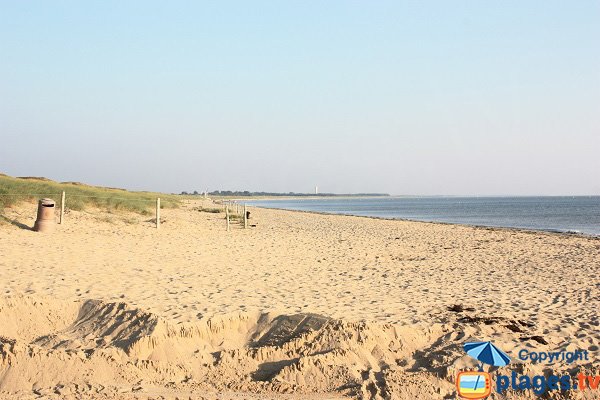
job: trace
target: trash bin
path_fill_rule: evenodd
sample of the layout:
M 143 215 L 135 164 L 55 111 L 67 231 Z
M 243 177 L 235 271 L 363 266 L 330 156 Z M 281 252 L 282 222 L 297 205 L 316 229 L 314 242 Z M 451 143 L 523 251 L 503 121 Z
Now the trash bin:
M 37 217 L 33 230 L 39 232 L 53 232 L 55 228 L 56 223 L 55 212 L 55 200 L 45 198 L 40 200 L 38 204 Z

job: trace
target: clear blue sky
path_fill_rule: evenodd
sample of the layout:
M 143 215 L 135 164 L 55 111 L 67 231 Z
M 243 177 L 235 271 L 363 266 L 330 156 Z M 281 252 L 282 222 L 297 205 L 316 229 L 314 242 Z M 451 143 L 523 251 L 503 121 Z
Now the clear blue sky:
M 600 1 L 243 1 L 239 2 L 103 1 L 10 1 L 0 1 L 0 171 L 17 176 L 38 176 L 110 186 L 167 191 L 227 189 L 310 192 L 317 183 L 323 192 L 386 192 L 398 194 L 600 194 Z

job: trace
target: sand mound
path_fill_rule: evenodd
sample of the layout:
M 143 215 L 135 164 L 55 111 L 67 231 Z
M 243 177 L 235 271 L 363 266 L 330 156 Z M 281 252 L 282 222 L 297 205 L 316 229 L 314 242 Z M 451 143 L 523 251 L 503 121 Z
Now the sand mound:
M 194 323 L 176 323 L 124 303 L 91 300 L 73 302 L 27 297 L 12 297 L 0 299 L 0 395 L 8 398 L 41 397 L 60 398 L 176 398 L 326 398 L 349 396 L 368 399 L 441 399 L 454 397 L 453 379 L 457 371 L 475 367 L 474 362 L 461 351 L 461 343 L 470 338 L 495 336 L 499 338 L 518 329 L 525 335 L 533 334 L 533 324 L 504 317 L 466 318 L 462 311 L 450 310 L 444 323 L 436 323 L 425 329 L 405 326 L 344 321 L 313 314 L 284 315 L 275 313 L 241 312 L 201 319 Z M 530 365 L 514 365 L 521 372 L 536 372 Z M 505 398 L 518 398 L 513 392 Z
M 177 392 L 191 393 L 209 390 L 246 392 L 307 393 L 337 392 L 348 395 L 367 394 L 371 397 L 386 396 L 385 385 L 378 383 L 382 370 L 402 363 L 401 358 L 409 358 L 424 341 L 417 331 L 402 331 L 394 326 L 347 322 L 312 314 L 280 315 L 265 313 L 237 313 L 200 320 L 193 324 L 173 324 L 155 315 L 122 303 L 107 303 L 95 300 L 76 302 L 43 301 L 27 297 L 17 297 L 0 300 L 0 389 L 5 393 L 56 395 L 113 395 L 117 393 L 141 393 L 154 387 L 168 387 L 177 384 Z

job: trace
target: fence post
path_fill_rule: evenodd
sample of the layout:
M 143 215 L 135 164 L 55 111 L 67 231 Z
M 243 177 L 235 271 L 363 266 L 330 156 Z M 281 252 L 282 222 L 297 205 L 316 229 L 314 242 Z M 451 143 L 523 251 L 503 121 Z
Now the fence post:
M 226 209 L 226 227 L 227 231 L 230 231 L 230 227 L 229 214 L 229 208 L 227 204 Z
M 246 204 L 244 204 L 243 211 L 244 229 L 248 228 L 247 227 L 247 209 Z
M 61 200 L 61 204 L 60 217 L 59 224 L 61 224 L 62 226 L 64 219 L 65 203 L 66 195 L 64 190 L 62 193 Z
M 157 198 L 156 201 L 156 228 L 159 229 L 160 227 L 160 198 Z

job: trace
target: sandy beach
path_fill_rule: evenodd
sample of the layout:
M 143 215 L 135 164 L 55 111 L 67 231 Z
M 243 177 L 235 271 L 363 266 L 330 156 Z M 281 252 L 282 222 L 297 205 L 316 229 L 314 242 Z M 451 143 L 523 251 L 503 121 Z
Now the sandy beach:
M 460 347 L 466 340 L 491 340 L 509 354 L 525 348 L 548 351 L 583 349 L 589 351 L 591 362 L 577 365 L 596 372 L 600 331 L 598 327 L 600 239 L 579 236 L 333 215 L 251 208 L 251 223 L 255 226 L 245 229 L 235 223 L 227 233 L 223 214 L 197 211 L 209 202 L 186 200 L 182 208 L 163 210 L 161 230 L 156 230 L 150 217 L 127 214 L 109 214 L 100 210 L 70 211 L 54 234 L 40 234 L 24 228 L 34 226 L 35 204 L 23 204 L 4 212 L 9 221 L 0 225 L 0 389 L 1 398 L 69 398 L 318 399 L 341 398 L 445 399 L 455 397 L 454 377 L 457 371 L 477 365 Z M 515 362 L 510 369 L 540 374 L 547 365 Z M 504 398 L 534 398 L 533 394 L 508 393 Z M 569 370 L 566 362 L 553 365 L 554 371 Z M 578 392 L 568 392 L 564 398 L 582 398 Z

